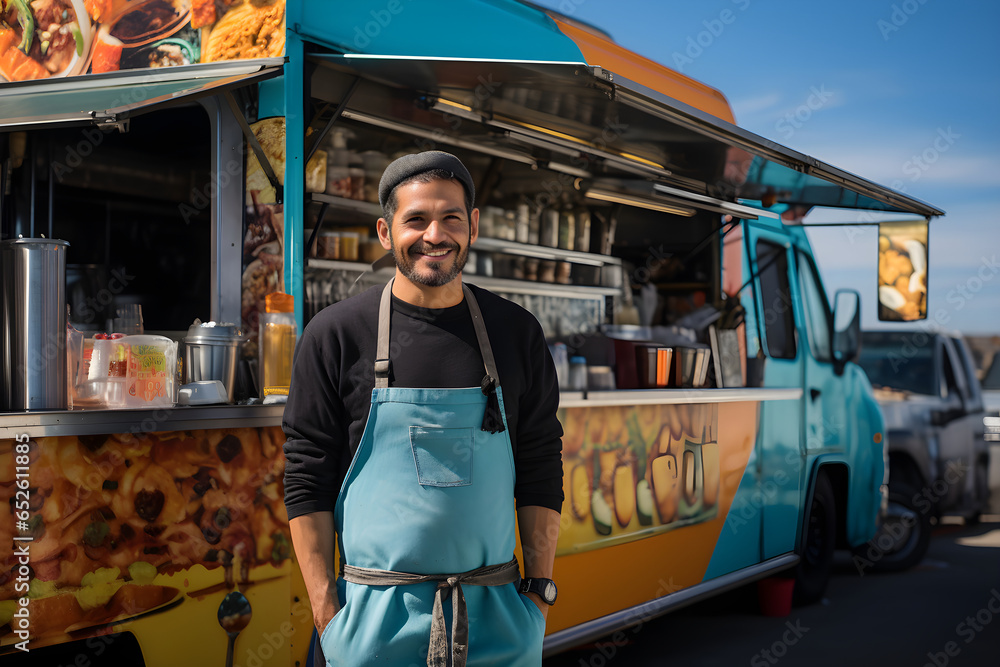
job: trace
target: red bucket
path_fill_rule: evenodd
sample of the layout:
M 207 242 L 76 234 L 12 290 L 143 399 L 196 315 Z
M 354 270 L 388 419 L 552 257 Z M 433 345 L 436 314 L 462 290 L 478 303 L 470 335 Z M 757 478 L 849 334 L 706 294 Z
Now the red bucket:
M 782 577 L 771 577 L 757 581 L 759 603 L 762 615 L 770 617 L 785 617 L 791 613 L 794 584 L 794 579 Z

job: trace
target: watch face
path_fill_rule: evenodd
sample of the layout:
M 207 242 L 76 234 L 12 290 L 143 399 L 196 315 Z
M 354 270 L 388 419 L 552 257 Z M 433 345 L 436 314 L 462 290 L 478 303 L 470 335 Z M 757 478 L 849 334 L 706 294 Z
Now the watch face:
M 542 597 L 547 603 L 551 604 L 555 601 L 557 594 L 557 590 L 554 582 L 550 581 L 545 584 Z

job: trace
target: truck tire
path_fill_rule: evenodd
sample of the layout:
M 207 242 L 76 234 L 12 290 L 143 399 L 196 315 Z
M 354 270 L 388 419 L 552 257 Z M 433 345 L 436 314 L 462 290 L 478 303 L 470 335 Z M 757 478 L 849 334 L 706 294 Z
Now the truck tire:
M 796 605 L 810 604 L 821 599 L 829 581 L 835 547 L 836 533 L 836 501 L 833 488 L 826 474 L 820 470 L 816 478 L 812 502 L 805 522 L 803 543 L 800 555 L 801 560 L 796 568 L 793 601 Z
M 855 554 L 871 565 L 871 569 L 876 572 L 898 572 L 911 568 L 922 560 L 929 546 L 931 531 L 930 517 L 927 512 L 920 512 L 913 500 L 919 493 L 907 484 L 890 484 L 888 497 L 889 515 L 882 523 L 872 540 L 855 549 Z

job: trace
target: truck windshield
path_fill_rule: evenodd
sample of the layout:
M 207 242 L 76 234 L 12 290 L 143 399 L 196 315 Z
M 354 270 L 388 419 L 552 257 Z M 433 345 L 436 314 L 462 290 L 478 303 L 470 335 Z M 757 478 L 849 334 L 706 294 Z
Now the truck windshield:
M 877 344 L 864 339 L 858 362 L 864 370 L 873 386 L 929 395 L 935 395 L 933 355 L 934 348 L 930 345 L 921 347 L 910 345 L 900 345 L 901 341 L 879 341 Z

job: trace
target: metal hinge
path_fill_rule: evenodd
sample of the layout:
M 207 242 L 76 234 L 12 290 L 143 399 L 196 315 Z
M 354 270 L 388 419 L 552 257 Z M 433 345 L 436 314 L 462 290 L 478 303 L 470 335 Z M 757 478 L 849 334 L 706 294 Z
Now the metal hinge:
M 126 117 L 120 117 L 116 114 L 103 112 L 92 111 L 89 113 L 95 125 L 102 128 L 111 127 L 117 128 L 120 133 L 125 133 L 129 131 L 130 123 L 130 119 Z

